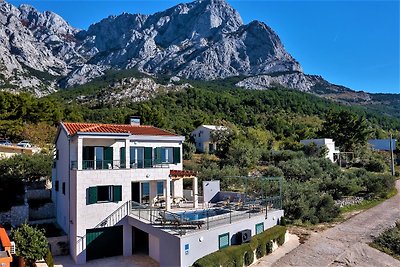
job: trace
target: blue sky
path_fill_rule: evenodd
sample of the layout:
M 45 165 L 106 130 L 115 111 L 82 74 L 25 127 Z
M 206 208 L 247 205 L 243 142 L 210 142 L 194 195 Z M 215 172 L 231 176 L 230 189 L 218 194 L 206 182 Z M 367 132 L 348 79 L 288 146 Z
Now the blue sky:
M 330 82 L 346 86 L 352 89 L 374 92 L 400 93 L 400 20 L 400 1 L 360 1 L 356 0 L 350 1 L 341 0 L 333 1 L 324 0 L 314 1 L 227 0 L 241 15 L 245 23 L 255 20 L 261 20 L 274 29 L 281 39 L 288 52 L 299 61 L 303 68 L 305 73 L 321 75 Z M 192 1 L 158 0 L 104 0 L 100 1 L 90 0 L 9 0 L 8 2 L 17 5 L 24 3 L 31 4 L 41 11 L 50 10 L 59 14 L 73 26 L 85 29 L 91 24 L 97 22 L 110 15 L 117 15 L 123 12 L 151 14 L 165 9 L 179 3 Z

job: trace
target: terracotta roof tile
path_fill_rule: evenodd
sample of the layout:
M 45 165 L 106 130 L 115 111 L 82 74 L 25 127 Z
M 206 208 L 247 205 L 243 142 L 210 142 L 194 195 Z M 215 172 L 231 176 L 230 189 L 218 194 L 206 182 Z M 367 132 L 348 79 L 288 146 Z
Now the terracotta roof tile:
M 5 247 L 11 247 L 10 239 L 9 238 L 4 228 L 0 226 L 0 241 L 2 246 Z
M 110 124 L 86 123 L 82 123 L 60 122 L 66 129 L 69 135 L 73 135 L 78 132 L 97 133 L 125 133 L 135 135 L 146 135 L 167 136 L 177 136 L 177 135 L 168 131 L 157 128 L 152 126 L 142 125 L 132 125 Z

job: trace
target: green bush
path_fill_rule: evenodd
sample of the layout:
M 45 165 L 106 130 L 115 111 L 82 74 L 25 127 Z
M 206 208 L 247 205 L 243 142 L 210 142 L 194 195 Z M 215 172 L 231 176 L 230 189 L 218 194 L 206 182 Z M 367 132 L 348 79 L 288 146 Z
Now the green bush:
M 273 243 L 273 241 L 271 240 L 269 241 L 267 241 L 265 246 L 266 250 L 266 254 L 268 254 L 272 253 Z
M 373 244 L 375 245 L 381 250 L 400 259 L 400 221 L 397 221 L 395 226 L 392 228 L 388 229 L 376 238 L 374 239 Z
M 286 226 L 286 220 L 284 216 L 282 216 L 280 221 L 280 225 L 282 226 Z
M 54 260 L 50 250 L 50 248 L 47 252 L 45 259 L 45 261 L 48 266 L 49 267 L 53 267 L 54 265 Z
M 272 252 L 272 240 L 278 239 L 278 244 L 283 244 L 286 231 L 286 227 L 281 226 L 277 225 L 257 235 L 253 236 L 251 242 L 246 244 L 238 245 L 234 245 L 217 251 L 197 260 L 193 265 L 195 267 L 223 266 L 224 267 L 241 267 L 250 265 L 254 260 L 254 251 L 255 249 L 257 258 L 260 258 L 266 254 L 266 251 L 268 254 Z
M 257 259 L 261 258 L 261 257 L 265 256 L 266 252 L 266 243 L 264 242 L 260 243 L 259 243 L 256 249 L 256 255 Z
M 12 230 L 11 234 L 11 238 L 15 241 L 16 247 L 16 255 L 24 258 L 28 265 L 32 265 L 35 261 L 41 259 L 47 255 L 48 251 L 48 243 L 43 231 L 39 229 L 29 226 L 26 222 L 18 228 Z
M 247 266 L 251 265 L 254 261 L 254 250 L 251 249 L 249 245 L 244 255 L 244 262 L 245 266 Z
M 368 171 L 373 172 L 385 172 L 387 168 L 387 166 L 383 160 L 379 159 L 372 159 L 365 165 L 365 169 Z

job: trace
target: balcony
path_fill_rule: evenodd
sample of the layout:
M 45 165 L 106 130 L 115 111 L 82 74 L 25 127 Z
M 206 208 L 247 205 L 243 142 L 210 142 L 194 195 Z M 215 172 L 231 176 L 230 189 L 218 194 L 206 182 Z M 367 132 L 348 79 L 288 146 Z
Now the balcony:
M 131 162 L 128 166 L 125 161 L 117 160 L 82 160 L 82 166 L 81 170 L 112 170 L 125 169 L 138 169 L 161 168 L 169 168 L 170 163 L 161 163 L 155 160 L 142 160 L 135 162 Z M 78 161 L 71 161 L 71 170 L 78 170 Z

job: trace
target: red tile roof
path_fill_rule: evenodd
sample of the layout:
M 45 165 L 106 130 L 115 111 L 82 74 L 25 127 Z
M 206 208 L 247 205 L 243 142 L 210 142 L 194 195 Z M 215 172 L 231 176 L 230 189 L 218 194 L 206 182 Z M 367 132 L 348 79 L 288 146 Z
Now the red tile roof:
M 10 239 L 9 238 L 4 228 L 0 226 L 0 240 L 2 247 L 11 247 Z
M 109 124 L 87 123 L 82 123 L 60 122 L 64 126 L 67 131 L 68 135 L 73 135 L 78 132 L 97 133 L 125 133 L 135 135 L 172 136 L 178 136 L 175 134 L 152 126 L 142 125 L 131 125 Z

